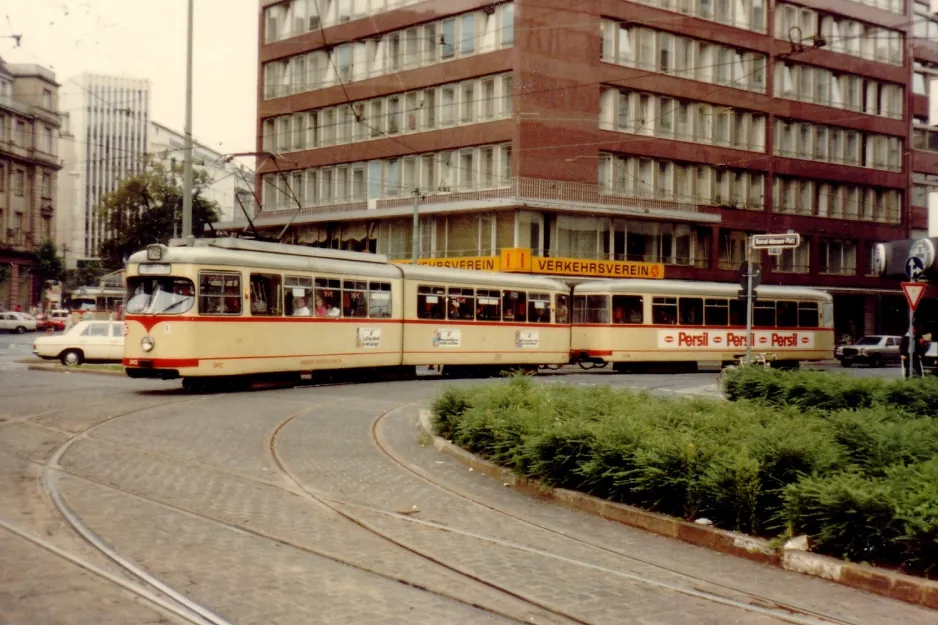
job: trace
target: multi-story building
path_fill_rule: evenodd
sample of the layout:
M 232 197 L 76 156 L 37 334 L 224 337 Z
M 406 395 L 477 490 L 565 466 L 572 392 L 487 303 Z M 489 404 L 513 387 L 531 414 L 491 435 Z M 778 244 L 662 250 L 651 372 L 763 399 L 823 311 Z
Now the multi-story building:
M 913 62 L 938 61 L 931 42 L 917 38 L 915 0 L 648 0 L 591 2 L 434 0 L 260 0 L 257 149 L 275 155 L 258 163 L 263 203 L 256 223 L 275 232 L 290 222 L 289 240 L 314 245 L 381 252 L 404 260 L 411 255 L 411 208 L 416 196 L 419 212 L 419 252 L 422 259 L 497 257 L 502 249 L 530 249 L 535 259 L 530 270 L 570 276 L 633 275 L 735 282 L 750 233 L 797 231 L 802 246 L 763 258 L 763 282 L 821 287 L 833 293 L 839 334 L 900 330 L 906 310 L 897 284 L 871 276 L 871 250 L 876 243 L 908 237 L 922 222 L 918 203 L 909 200 L 913 170 L 924 173 L 929 156 L 911 122 L 926 106 L 913 79 Z M 591 260 L 587 263 L 547 262 L 543 258 Z
M 910 105 L 912 120 L 911 161 L 912 177 L 911 206 L 912 236 L 918 238 L 927 234 L 929 217 L 929 198 L 933 197 L 932 220 L 938 222 L 938 115 L 928 115 L 938 104 L 938 33 L 938 16 L 932 11 L 927 0 L 912 0 L 914 13 L 910 36 L 913 70 Z
M 140 173 L 145 165 L 144 156 L 147 152 L 151 96 L 149 81 L 141 79 L 85 73 L 67 81 L 62 88 L 62 108 L 66 116 L 66 131 L 61 138 L 69 154 L 58 182 L 62 203 L 57 216 L 57 243 L 63 251 L 68 268 L 75 268 L 79 263 L 98 258 L 100 245 L 107 237 L 107 222 L 98 209 L 104 196 L 118 188 L 122 179 Z
M 52 71 L 41 66 L 29 64 L 5 64 L 0 58 L 0 309 L 13 309 L 19 305 L 25 310 L 39 301 L 42 284 L 36 272 L 36 248 L 44 241 L 53 239 L 55 235 L 53 219 L 57 208 L 55 192 L 57 173 L 61 168 L 57 154 L 57 136 L 60 122 L 57 115 L 59 86 Z
M 241 211 L 236 202 L 235 193 L 238 188 L 252 187 L 254 174 L 235 161 L 227 161 L 224 155 L 200 143 L 193 141 L 193 164 L 195 168 L 206 171 L 212 183 L 199 191 L 202 197 L 218 205 L 219 221 L 223 223 L 232 222 Z M 166 165 L 174 168 L 182 165 L 185 153 L 185 135 L 152 121 L 149 136 L 149 153 Z

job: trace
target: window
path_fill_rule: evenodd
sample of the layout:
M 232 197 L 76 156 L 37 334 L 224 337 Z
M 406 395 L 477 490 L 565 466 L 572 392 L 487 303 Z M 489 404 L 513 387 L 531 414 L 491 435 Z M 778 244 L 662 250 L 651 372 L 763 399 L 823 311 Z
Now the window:
M 42 98 L 42 107 L 49 111 L 53 111 L 52 94 L 51 90 L 43 89 Z
M 642 324 L 644 321 L 644 302 L 643 297 L 630 295 L 612 295 L 612 324 Z
M 390 318 L 392 313 L 391 287 L 390 283 L 374 282 L 369 282 L 368 309 L 368 313 L 371 318 Z
M 444 287 L 440 286 L 434 286 L 418 285 L 417 308 L 417 317 L 423 319 L 444 319 L 446 315 L 445 298 L 446 300 L 446 291 Z
M 776 327 L 776 303 L 773 301 L 757 301 L 753 303 L 753 326 L 767 328 Z
M 81 334 L 82 336 L 97 337 L 108 337 L 109 324 L 105 323 L 95 323 L 88 326 Z
M 309 277 L 284 276 L 284 308 L 286 316 L 310 316 L 311 314 L 313 280 Z
M 199 313 L 205 315 L 241 315 L 241 274 L 230 273 L 200 272 L 199 277 Z
M 679 300 L 680 325 L 702 325 L 704 321 L 703 308 L 703 300 L 700 298 L 686 298 L 682 297 Z
M 569 311 L 569 295 L 557 294 L 555 299 L 556 303 L 555 311 L 555 322 L 559 324 L 566 324 L 570 322 Z
M 778 327 L 797 327 L 798 323 L 798 307 L 796 302 L 786 301 L 776 301 L 777 309 L 777 323 Z
M 800 302 L 798 305 L 798 325 L 801 327 L 814 328 L 819 327 L 819 315 L 818 304 L 815 302 Z
M 475 49 L 475 13 L 467 13 L 462 16 L 460 22 L 460 55 L 468 55 L 473 53 Z
M 527 298 L 526 293 L 519 291 L 507 290 L 502 292 L 502 298 L 503 320 L 508 321 L 522 322 L 526 321 L 526 302 Z
M 316 317 L 327 317 L 336 318 L 341 316 L 341 311 L 339 307 L 341 300 L 341 281 L 337 279 L 317 278 L 314 283 L 315 287 L 315 299 L 313 312 Z
M 480 321 L 499 321 L 501 318 L 500 298 L 501 294 L 499 290 L 492 290 L 478 289 L 476 293 L 477 299 L 476 319 Z
M 673 325 L 677 323 L 678 317 L 677 297 L 654 297 L 652 303 L 652 322 L 656 325 Z
M 475 313 L 475 291 L 471 288 L 466 288 L 450 287 L 448 294 L 448 311 L 447 315 L 449 320 L 473 320 Z
M 14 174 L 13 187 L 13 191 L 15 195 L 23 197 L 25 193 L 25 171 L 21 169 L 17 169 Z
M 442 33 L 440 39 L 441 53 L 441 57 L 444 61 L 455 57 L 456 31 L 456 22 L 455 18 L 449 18 L 442 21 Z
M 551 323 L 551 298 L 550 294 L 532 293 L 529 295 L 528 312 L 528 321 L 536 323 Z
M 282 311 L 281 306 L 281 276 L 273 274 L 250 274 L 250 298 L 252 315 L 280 315 Z
M 609 324 L 609 295 L 588 295 L 584 296 L 578 295 L 574 297 L 573 324 Z
M 42 197 L 47 199 L 52 197 L 52 185 L 51 181 L 52 179 L 51 174 L 45 172 L 41 174 L 41 193 Z
M 704 302 L 704 324 L 708 326 L 727 326 L 729 323 L 729 305 L 728 300 L 716 299 L 706 299 Z

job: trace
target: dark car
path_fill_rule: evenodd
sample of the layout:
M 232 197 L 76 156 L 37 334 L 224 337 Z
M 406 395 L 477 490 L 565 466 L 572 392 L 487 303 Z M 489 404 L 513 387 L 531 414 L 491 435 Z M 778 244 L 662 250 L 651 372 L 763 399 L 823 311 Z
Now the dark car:
M 835 350 L 835 356 L 841 363 L 842 367 L 849 367 L 855 364 L 865 364 L 871 367 L 878 367 L 893 363 L 898 363 L 900 359 L 900 349 L 901 337 L 888 335 L 863 336 L 855 345 L 838 346 Z

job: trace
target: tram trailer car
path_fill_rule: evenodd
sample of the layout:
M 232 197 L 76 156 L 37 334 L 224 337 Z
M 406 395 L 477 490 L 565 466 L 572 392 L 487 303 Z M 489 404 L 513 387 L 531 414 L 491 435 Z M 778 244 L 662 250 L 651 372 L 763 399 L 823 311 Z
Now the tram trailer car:
M 198 240 L 193 244 L 152 245 L 128 259 L 124 365 L 129 377 L 193 380 L 272 374 L 298 375 L 324 369 L 399 368 L 412 373 L 417 365 L 442 365 L 445 373 L 464 374 L 487 369 L 534 368 L 542 364 L 566 364 L 570 360 L 569 287 L 554 279 L 389 263 L 385 256 L 234 239 Z
M 664 280 L 621 279 L 596 281 L 577 285 L 573 291 L 572 342 L 574 359 L 611 364 L 618 371 L 634 370 L 656 363 L 685 363 L 690 366 L 705 362 L 731 363 L 746 351 L 746 308 L 737 298 L 738 288 L 735 284 Z M 758 287 L 753 310 L 753 353 L 766 353 L 775 366 L 797 366 L 800 361 L 815 361 L 834 358 L 833 298 L 823 291 L 805 288 L 762 285 Z

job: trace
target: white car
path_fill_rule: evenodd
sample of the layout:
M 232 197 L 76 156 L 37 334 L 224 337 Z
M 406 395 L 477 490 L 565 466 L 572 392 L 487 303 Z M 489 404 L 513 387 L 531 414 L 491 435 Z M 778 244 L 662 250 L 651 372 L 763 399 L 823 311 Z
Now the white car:
M 73 366 L 86 361 L 122 361 L 124 340 L 123 323 L 104 321 L 82 321 L 63 334 L 37 338 L 33 345 L 33 353 L 43 359 L 59 359 L 64 365 Z
M 13 312 L 0 312 L 0 331 L 14 332 L 20 334 L 30 331 L 36 331 L 37 327 L 36 320 L 29 316 L 21 313 Z

